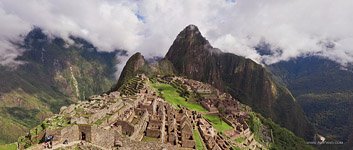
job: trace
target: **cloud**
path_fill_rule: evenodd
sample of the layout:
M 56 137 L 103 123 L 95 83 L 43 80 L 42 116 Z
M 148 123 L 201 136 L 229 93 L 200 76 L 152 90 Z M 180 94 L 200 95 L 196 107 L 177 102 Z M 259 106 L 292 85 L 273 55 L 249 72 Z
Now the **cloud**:
M 130 54 L 140 51 L 147 57 L 164 56 L 176 36 L 184 27 L 190 24 L 196 24 L 203 34 L 214 46 L 226 51 L 250 58 L 258 62 L 263 62 L 269 64 L 301 56 L 317 55 L 331 59 L 344 65 L 353 62 L 353 35 L 351 14 L 353 14 L 353 1 L 349 0 L 332 1 L 328 0 L 306 0 L 286 1 L 270 0 L 264 1 L 256 0 L 143 0 L 46 0 L 0 0 L 0 21 L 5 23 L 0 25 L 0 61 L 3 65 L 9 62 L 15 62 L 16 55 L 20 55 L 22 51 L 12 47 L 8 40 L 19 40 L 18 35 L 25 34 L 34 25 L 40 27 L 48 34 L 62 37 L 67 40 L 69 35 L 79 36 L 89 41 L 103 51 L 111 51 L 115 49 L 123 49 L 128 50 Z M 273 55 L 262 56 L 254 49 L 260 42 L 265 42 L 271 45 Z
M 1 32 L 0 33 L 0 65 L 13 66 L 19 64 L 21 64 L 21 62 L 14 60 L 18 57 L 17 56 L 22 54 L 23 50 L 20 49 L 16 47 L 11 43 L 14 42 L 18 42 L 19 36 L 25 34 L 30 28 L 30 26 L 24 22 L 19 18 L 17 16 L 6 13 L 4 10 L 0 9 L 0 21 L 2 22 L 0 25 Z

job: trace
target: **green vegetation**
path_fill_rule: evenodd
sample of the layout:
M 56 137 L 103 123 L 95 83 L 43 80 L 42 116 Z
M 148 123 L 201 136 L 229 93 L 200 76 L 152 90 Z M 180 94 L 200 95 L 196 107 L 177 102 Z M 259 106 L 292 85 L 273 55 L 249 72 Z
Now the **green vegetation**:
M 229 125 L 225 122 L 218 116 L 216 115 L 211 115 L 207 114 L 202 116 L 204 117 L 204 118 L 211 122 L 212 125 L 218 132 L 222 132 L 233 129 L 233 127 Z
M 249 113 L 250 118 L 248 122 L 248 124 L 250 128 L 250 130 L 254 133 L 254 137 L 256 141 L 261 142 L 261 140 L 260 140 L 262 135 L 261 130 L 261 128 L 263 125 L 260 119 L 258 118 L 254 112 L 250 112 L 252 113 Z
M 180 96 L 180 90 L 177 90 L 174 86 L 167 84 L 162 83 L 158 83 L 154 82 L 156 83 L 152 83 L 152 86 L 157 89 L 165 100 L 176 108 L 178 108 L 178 105 L 185 107 L 191 110 L 194 110 L 198 112 L 207 112 L 207 110 L 200 105 L 200 104 L 192 102 L 188 102 L 184 97 Z M 210 121 L 213 126 L 217 131 L 222 132 L 229 130 L 231 130 L 233 127 L 229 125 L 220 118 L 219 116 L 215 115 L 208 115 L 203 115 L 203 117 L 209 121 Z
M 16 150 L 17 148 L 17 147 L 16 143 L 12 143 L 10 144 L 0 145 L 0 150 Z
M 158 90 L 164 99 L 168 102 L 173 106 L 178 109 L 178 105 L 185 107 L 191 110 L 193 110 L 199 112 L 207 112 L 207 110 L 203 108 L 200 104 L 186 101 L 186 99 L 185 98 L 180 96 L 180 94 L 176 88 L 168 84 L 160 83 L 152 83 L 152 86 Z
M 142 82 L 140 78 L 135 76 L 133 77 L 132 77 L 122 85 L 120 87 L 118 90 L 123 94 L 126 95 L 135 95 L 143 86 L 138 82 Z
M 315 93 L 305 94 L 300 95 L 297 99 L 306 113 L 309 120 L 312 121 L 319 131 L 319 133 L 323 134 L 328 139 L 333 139 L 341 141 L 346 141 L 351 133 L 351 129 L 353 122 L 351 121 L 353 117 L 352 110 L 353 112 L 353 92 L 340 92 L 338 93 L 323 93 L 319 94 Z
M 39 125 L 33 128 L 29 131 L 29 135 L 28 136 L 32 138 L 30 138 L 23 136 L 17 139 L 19 144 L 24 146 L 24 148 L 28 148 L 29 147 L 33 144 L 35 144 L 39 143 L 42 139 L 42 137 L 37 136 L 41 134 L 47 129 L 53 130 L 65 127 L 69 125 L 69 119 L 63 116 L 59 115 L 58 116 L 54 116 L 45 120 Z
M 235 150 L 243 150 L 241 148 L 237 147 L 231 147 Z
M 2 117 L 0 114 L 0 144 L 4 144 L 9 143 L 12 141 L 13 141 L 26 132 L 25 127 L 17 122 L 6 117 Z
M 239 137 L 234 140 L 238 143 L 242 143 L 247 139 L 245 137 Z
M 272 72 L 283 80 L 300 104 L 310 122 L 315 126 L 319 133 L 325 135 L 327 141 L 332 139 L 346 142 L 349 138 L 353 124 L 353 114 L 351 113 L 353 110 L 353 95 L 352 88 L 353 90 L 352 66 L 348 65 L 344 67 L 334 61 L 329 60 L 322 57 L 311 56 L 309 57 L 302 57 L 288 61 L 285 61 L 273 64 L 269 66 Z
M 145 66 L 145 67 L 149 67 L 145 65 L 145 60 L 141 54 L 142 53 L 136 53 L 130 57 L 126 63 L 126 64 L 122 71 L 118 81 L 116 85 L 112 88 L 113 91 L 118 89 L 132 78 L 133 78 L 138 74 L 138 70 L 140 72 L 142 72 L 137 69 L 141 69 Z M 150 70 L 152 69 L 148 69 L 146 70 Z
M 253 132 L 255 136 L 254 137 L 258 142 L 262 142 L 258 140 L 262 138 L 261 128 L 264 126 L 268 127 L 272 131 L 274 139 L 274 142 L 270 144 L 270 149 L 276 150 L 280 150 L 284 149 L 289 150 L 295 150 L 299 149 L 304 150 L 309 150 L 313 149 L 311 146 L 307 145 L 304 139 L 300 138 L 295 135 L 290 131 L 286 129 L 281 127 L 270 120 L 263 117 L 259 114 L 253 112 L 248 115 L 250 115 L 250 119 L 248 121 L 249 126 L 251 131 Z
M 38 39 L 38 35 L 43 34 L 37 28 L 37 31 L 31 32 L 32 36 L 29 37 L 29 43 L 24 42 L 26 49 L 22 56 L 17 59 L 26 63 L 21 65 L 16 69 L 0 66 L 0 79 L 1 83 L 0 92 L 1 97 L 0 104 L 0 143 L 11 143 L 17 141 L 18 137 L 26 134 L 26 132 L 54 113 L 58 113 L 61 107 L 68 105 L 78 100 L 82 100 L 93 94 L 100 94 L 109 90 L 114 82 L 115 53 L 98 52 L 87 43 L 75 40 L 80 47 L 75 46 L 65 47 L 63 43 L 58 39 L 53 40 Z
M 142 141 L 146 142 L 150 142 L 159 141 L 159 139 L 157 138 L 150 137 L 144 136 L 142 139 Z
M 112 115 L 106 115 L 106 116 L 102 118 L 97 120 L 95 123 L 97 125 L 101 125 L 103 122 L 108 120 L 111 116 Z
M 202 141 L 203 141 L 201 138 L 199 131 L 196 129 L 193 130 L 193 135 L 195 139 L 196 143 L 196 148 L 197 150 L 201 150 L 205 149 L 205 148 Z
M 29 110 L 18 107 L 7 107 L 6 109 L 7 113 L 15 119 L 17 120 L 21 120 L 21 122 L 20 122 L 22 125 L 29 126 L 29 127 L 34 126 L 40 123 L 41 122 L 37 119 L 32 119 L 37 117 L 35 116 L 41 111 L 37 109 L 29 109 Z

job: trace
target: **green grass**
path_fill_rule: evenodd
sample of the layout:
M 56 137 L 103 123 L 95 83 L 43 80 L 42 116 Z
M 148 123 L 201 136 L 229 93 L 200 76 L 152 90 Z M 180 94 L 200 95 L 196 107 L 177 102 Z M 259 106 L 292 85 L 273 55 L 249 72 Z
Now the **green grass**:
M 212 125 L 218 132 L 222 132 L 233 129 L 233 127 L 229 125 L 225 122 L 218 116 L 216 115 L 211 115 L 207 114 L 202 116 L 204 117 L 204 118 L 211 122 Z
M 186 101 L 186 99 L 185 98 L 180 96 L 180 94 L 176 88 L 168 84 L 158 83 L 152 83 L 152 86 L 160 91 L 160 93 L 165 100 L 173 106 L 178 109 L 178 105 L 185 107 L 191 110 L 193 110 L 199 112 L 207 112 L 207 110 L 200 105 L 201 104 Z
M 0 114 L 0 144 L 6 144 L 16 142 L 19 136 L 23 135 L 28 131 L 26 127 L 13 120 L 11 119 L 13 118 L 9 118 L 6 116 L 2 116 L 2 114 Z M 0 109 L 1 111 L 1 107 Z
M 196 144 L 196 150 L 202 150 L 206 148 L 203 146 L 203 142 L 199 132 L 197 129 L 194 129 L 193 134 Z
M 238 143 L 242 143 L 247 139 L 245 137 L 239 137 L 234 140 Z
M 234 150 L 241 150 L 241 148 L 237 147 L 233 147 Z
M 16 150 L 17 148 L 17 147 L 16 143 L 12 143 L 10 144 L 0 145 L 0 150 Z
M 95 123 L 97 125 L 101 125 L 103 122 L 108 120 L 111 116 L 112 115 L 106 115 L 106 116 L 102 118 L 97 120 Z
M 270 120 L 265 118 L 259 114 L 253 112 L 248 114 L 251 116 L 248 122 L 250 130 L 254 133 L 254 136 L 255 140 L 261 143 L 260 138 L 261 140 L 261 128 L 262 126 L 266 126 L 270 128 L 272 130 L 274 138 L 274 142 L 270 144 L 270 149 L 277 150 L 285 149 L 288 150 L 294 150 L 298 149 L 305 150 L 310 150 L 314 148 L 309 145 L 308 146 L 304 140 L 304 139 L 298 137 L 293 133 L 287 129 L 281 127 Z
M 159 141 L 159 139 L 157 138 L 150 137 L 144 136 L 142 140 L 142 141 L 147 142 Z
M 256 114 L 252 112 L 253 113 L 249 113 L 250 118 L 248 123 L 251 131 L 255 134 L 254 135 L 255 140 L 260 142 L 261 136 L 261 128 L 263 125 L 261 121 L 256 115 Z

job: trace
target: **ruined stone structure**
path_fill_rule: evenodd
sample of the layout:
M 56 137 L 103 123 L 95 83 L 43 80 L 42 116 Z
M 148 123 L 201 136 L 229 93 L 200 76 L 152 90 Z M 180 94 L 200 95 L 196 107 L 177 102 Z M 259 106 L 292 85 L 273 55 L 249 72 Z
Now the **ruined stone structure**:
M 101 128 L 97 126 L 85 125 L 73 125 L 64 128 L 60 130 L 49 130 L 45 131 L 45 135 L 50 135 L 54 136 L 53 143 L 54 145 L 58 144 L 62 144 L 65 141 L 69 142 L 80 141 L 84 141 L 89 142 L 98 146 L 104 147 L 107 148 L 113 148 L 115 143 L 118 139 L 116 135 L 117 135 L 117 132 L 113 130 L 108 130 Z
M 222 93 L 208 84 L 204 84 L 200 82 L 179 77 L 167 77 L 156 79 L 161 82 L 171 84 L 179 90 L 184 90 L 200 94 L 201 98 L 195 101 L 207 110 L 207 112 L 198 112 L 189 110 L 183 107 L 176 108 L 171 105 L 158 96 L 157 91 L 150 87 L 148 78 L 143 75 L 139 75 L 126 84 L 117 92 L 90 97 L 88 101 L 82 101 L 75 105 L 64 107 L 60 110 L 60 114 L 70 119 L 69 125 L 56 129 L 47 130 L 37 138 L 47 135 L 54 135 L 54 145 L 59 145 L 66 141 L 70 143 L 83 141 L 90 144 L 86 145 L 90 147 L 97 147 L 103 149 L 115 149 L 122 146 L 130 145 L 129 148 L 133 147 L 133 141 L 139 141 L 143 142 L 144 139 L 149 139 L 164 147 L 170 147 L 184 149 L 196 149 L 194 131 L 199 131 L 203 144 L 207 149 L 224 150 L 231 149 L 232 142 L 237 138 L 242 137 L 246 137 L 245 141 L 240 145 L 241 148 L 250 149 L 256 149 L 262 146 L 253 139 L 253 136 L 246 121 L 249 117 L 248 113 L 243 112 L 238 101 L 234 99 L 228 94 Z M 210 122 L 203 117 L 204 114 L 217 114 L 225 122 L 234 128 L 219 134 L 219 131 L 215 130 Z
M 204 108 L 210 112 L 214 113 L 218 113 L 218 109 L 214 104 L 211 99 L 204 99 L 200 101 L 200 103 Z
M 229 143 L 222 137 L 218 134 L 217 134 L 210 123 L 203 119 L 200 119 L 197 124 L 198 124 L 198 129 L 208 149 L 215 149 L 220 150 L 225 149 L 229 149 L 231 148 Z

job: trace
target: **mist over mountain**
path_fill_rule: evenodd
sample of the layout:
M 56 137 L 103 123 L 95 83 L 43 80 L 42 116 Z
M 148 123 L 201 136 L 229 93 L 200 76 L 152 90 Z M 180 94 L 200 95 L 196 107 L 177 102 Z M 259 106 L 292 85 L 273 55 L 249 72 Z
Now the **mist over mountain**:
M 35 28 L 25 37 L 24 41 L 16 45 L 23 50 L 23 55 L 15 59 L 23 64 L 15 67 L 9 66 L 0 66 L 0 101 L 1 105 L 0 112 L 1 122 L 0 139 L 0 143 L 16 141 L 19 135 L 23 135 L 27 130 L 54 113 L 57 113 L 61 107 L 85 99 L 93 94 L 99 94 L 108 91 L 115 81 L 115 66 L 120 55 L 124 55 L 125 51 L 105 52 L 98 52 L 96 48 L 91 44 L 83 39 L 72 37 L 73 42 L 69 46 L 62 38 L 51 38 L 47 35 L 39 28 Z
M 175 0 L 163 2 L 149 0 L 145 1 L 134 1 L 122 0 L 118 1 L 104 0 L 94 0 L 89 2 L 82 0 L 72 1 L 68 0 L 60 1 L 49 0 L 51 1 L 2 0 L 0 4 L 0 21 L 5 23 L 0 26 L 1 31 L 0 36 L 0 61 L 2 65 L 17 64 L 16 57 L 22 54 L 22 51 L 14 47 L 10 42 L 15 41 L 21 41 L 33 26 L 37 26 L 50 36 L 62 37 L 65 41 L 71 41 L 70 36 L 80 37 L 88 41 L 97 47 L 99 51 L 106 51 L 110 52 L 119 49 L 127 49 L 129 56 L 139 51 L 148 58 L 155 56 L 164 56 L 173 40 L 175 35 L 189 24 L 197 24 L 210 43 L 224 51 L 249 58 L 255 61 L 270 64 L 289 59 L 309 55 L 321 56 L 345 65 L 353 62 L 352 51 L 352 29 L 353 23 L 351 18 L 353 2 L 349 0 L 342 0 L 335 2 L 328 0 L 315 0 L 308 2 L 306 0 L 288 1 L 283 2 L 274 0 L 267 1 L 251 0 L 210 0 L 206 1 L 202 0 Z M 255 50 L 259 43 L 267 43 L 272 46 L 271 51 L 274 55 L 263 56 Z M 77 10 L 77 5 L 83 8 Z

